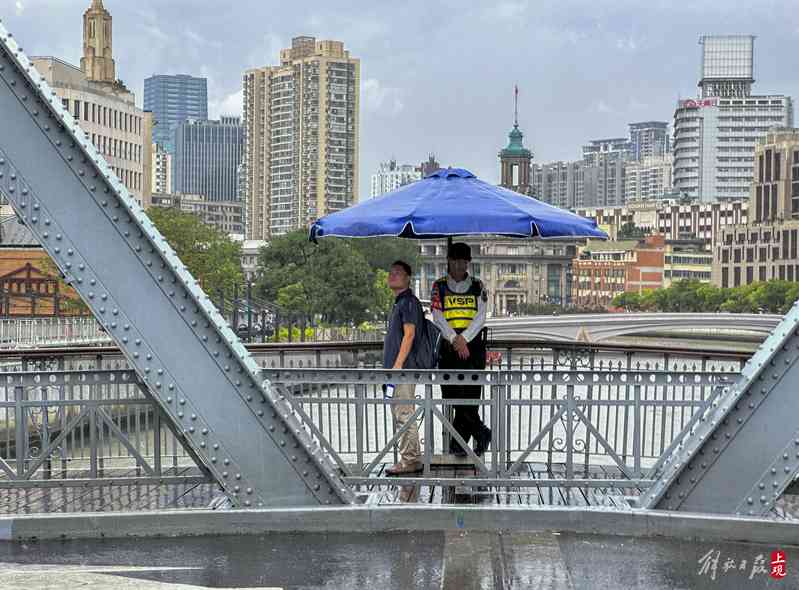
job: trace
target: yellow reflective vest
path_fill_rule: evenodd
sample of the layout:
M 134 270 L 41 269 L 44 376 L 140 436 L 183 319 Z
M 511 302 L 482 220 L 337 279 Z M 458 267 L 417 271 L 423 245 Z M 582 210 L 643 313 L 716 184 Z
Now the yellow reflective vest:
M 483 286 L 480 280 L 473 278 L 470 288 L 464 293 L 456 293 L 449 290 L 446 277 L 436 281 L 434 287 L 439 299 L 439 304 L 444 317 L 449 325 L 458 333 L 466 329 L 478 313 L 478 302 L 483 293 Z

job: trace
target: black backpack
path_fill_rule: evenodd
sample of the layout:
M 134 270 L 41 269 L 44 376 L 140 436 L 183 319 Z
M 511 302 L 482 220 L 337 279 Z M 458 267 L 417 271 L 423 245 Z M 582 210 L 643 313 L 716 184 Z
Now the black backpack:
M 416 368 L 423 369 L 434 369 L 438 368 L 439 356 L 441 341 L 441 333 L 437 326 L 430 320 L 424 319 L 421 325 L 418 337 L 415 342 L 414 353 Z

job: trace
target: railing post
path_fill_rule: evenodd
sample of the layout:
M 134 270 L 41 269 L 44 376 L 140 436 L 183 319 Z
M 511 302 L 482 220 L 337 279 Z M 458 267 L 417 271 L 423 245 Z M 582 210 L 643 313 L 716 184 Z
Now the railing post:
M 633 447 L 634 473 L 636 477 L 641 477 L 641 435 L 640 431 L 641 413 L 641 385 L 637 383 L 633 386 L 634 398 L 634 414 L 633 437 Z
M 364 431 L 364 417 L 365 391 L 366 385 L 362 384 L 355 384 L 355 401 L 356 423 L 356 461 L 359 474 L 363 471 L 364 457 L 364 437 L 368 435 Z
M 574 478 L 573 452 L 574 416 L 573 412 L 574 406 L 574 386 L 571 379 L 566 387 L 567 391 L 566 418 L 566 477 L 568 481 Z
M 25 408 L 23 404 L 25 397 L 25 388 L 21 386 L 14 387 L 15 395 L 15 453 L 17 472 L 18 478 L 23 479 L 25 472 L 25 460 L 27 456 L 27 429 Z
M 249 280 L 247 283 L 247 324 L 248 328 L 247 337 L 247 342 L 252 342 L 252 298 L 251 300 L 252 292 L 252 284 Z
M 434 445 L 434 441 L 432 393 L 432 384 L 425 384 L 424 405 L 424 430 L 425 434 L 424 467 L 424 475 L 429 476 L 431 472 L 431 467 Z M 412 407 L 414 412 L 416 411 L 415 403 Z M 413 399 L 416 398 L 414 393 Z

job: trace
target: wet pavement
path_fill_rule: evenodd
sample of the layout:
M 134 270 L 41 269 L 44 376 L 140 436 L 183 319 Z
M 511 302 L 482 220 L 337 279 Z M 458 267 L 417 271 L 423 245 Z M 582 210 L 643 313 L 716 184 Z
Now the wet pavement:
M 380 590 L 418 588 L 455 589 L 459 590 L 505 588 L 576 589 L 705 589 L 770 588 L 799 589 L 799 548 L 739 543 L 699 543 L 676 540 L 548 533 L 459 532 L 287 534 L 280 533 L 258 536 L 236 536 L 15 543 L 0 543 L 0 589 L 36 589 L 111 588 L 115 590 L 166 588 L 376 588 Z M 771 578 L 772 551 L 784 551 L 787 576 L 781 579 Z

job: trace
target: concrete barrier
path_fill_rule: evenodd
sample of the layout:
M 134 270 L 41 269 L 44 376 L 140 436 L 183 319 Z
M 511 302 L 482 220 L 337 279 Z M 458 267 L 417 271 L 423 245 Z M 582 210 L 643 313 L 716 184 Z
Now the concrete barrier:
M 676 512 L 572 507 L 388 506 L 360 506 L 345 508 L 323 508 L 215 511 L 210 510 L 61 514 L 0 517 L 0 541 L 19 541 L 65 539 L 148 537 L 174 537 L 216 535 L 253 535 L 274 532 L 337 532 L 380 533 L 392 531 L 457 531 L 569 532 L 581 534 L 604 534 L 640 537 L 660 537 L 704 541 L 737 541 L 799 546 L 799 522 Z

